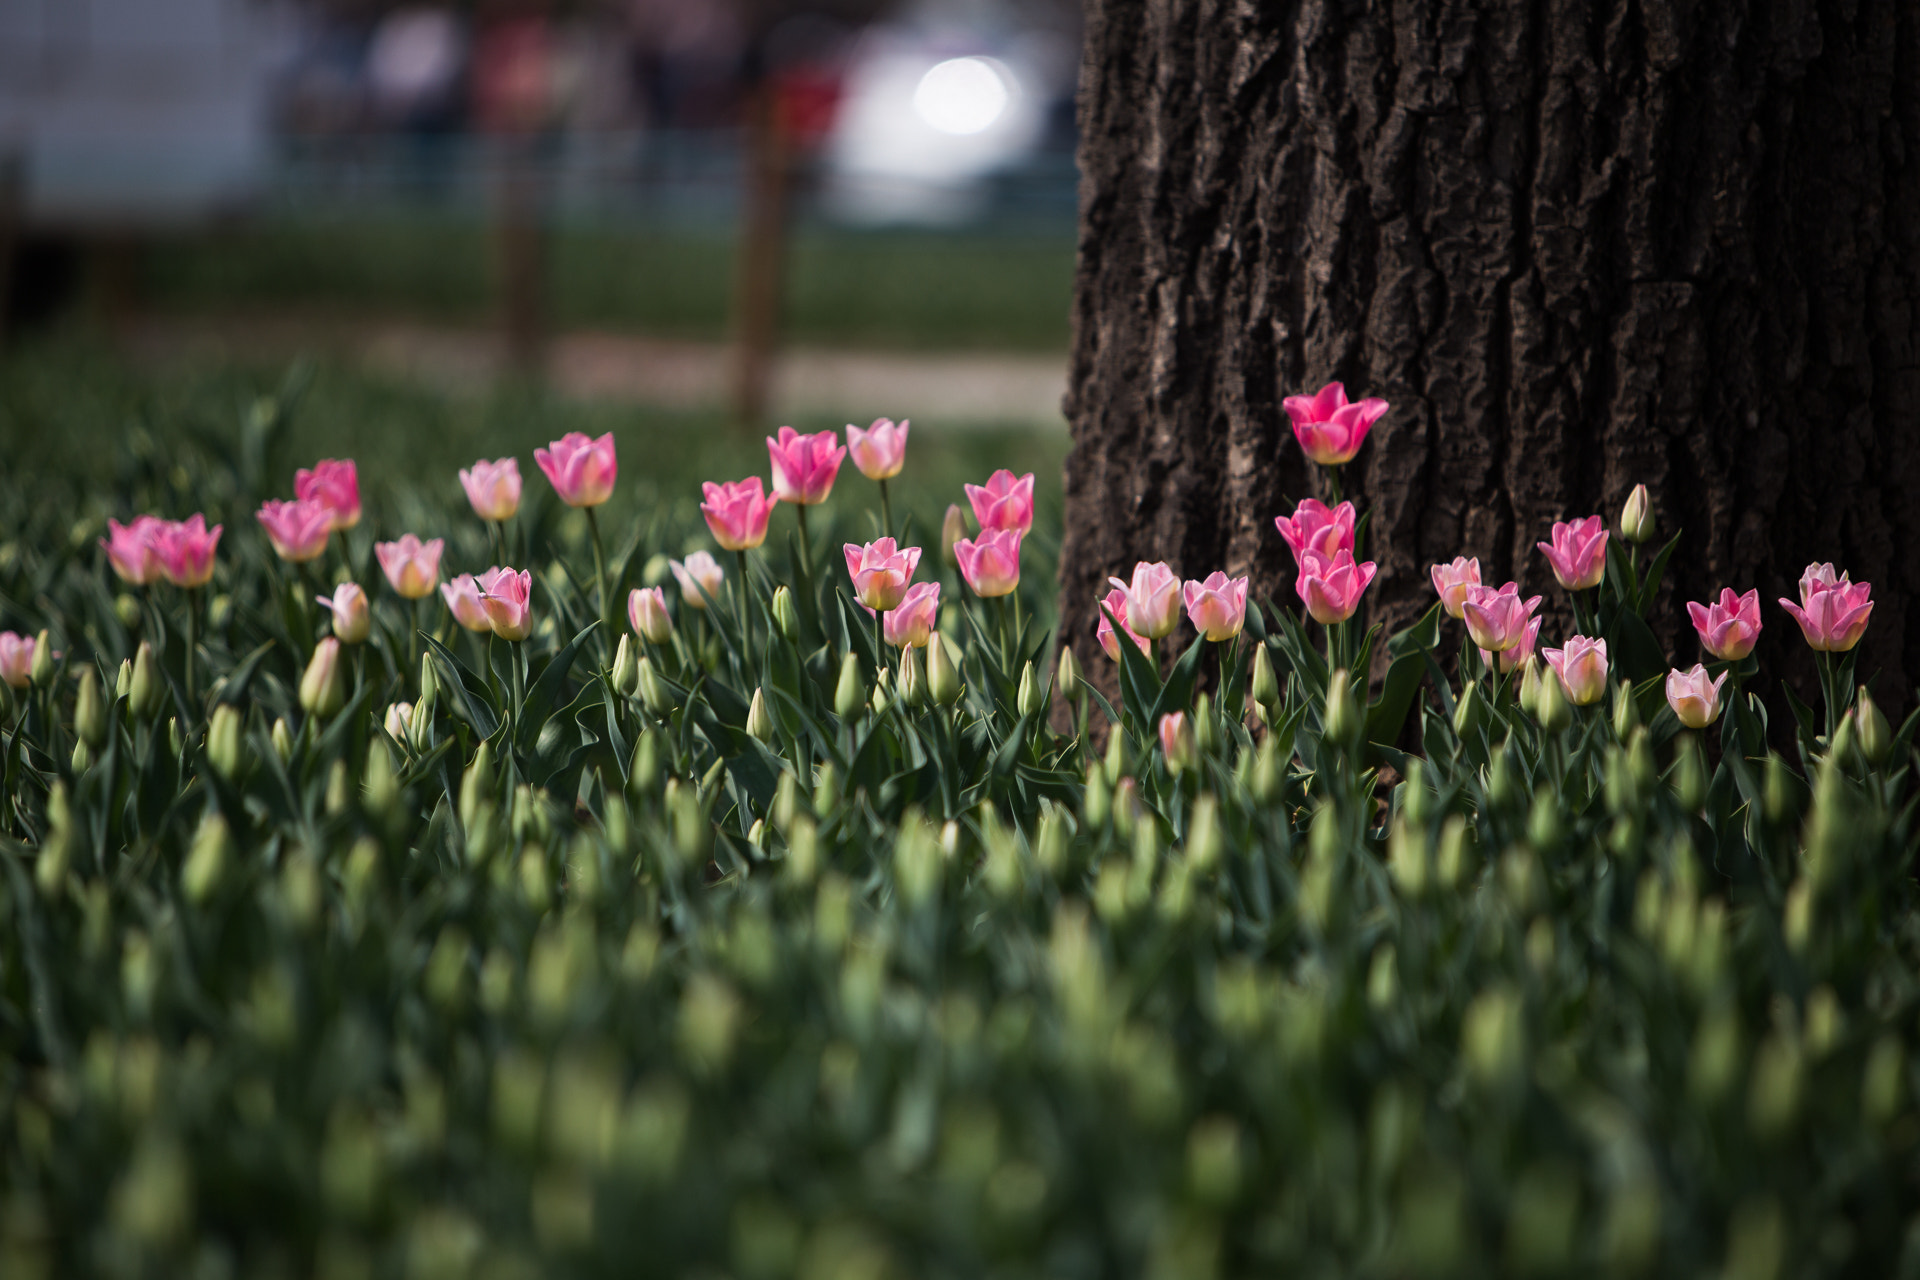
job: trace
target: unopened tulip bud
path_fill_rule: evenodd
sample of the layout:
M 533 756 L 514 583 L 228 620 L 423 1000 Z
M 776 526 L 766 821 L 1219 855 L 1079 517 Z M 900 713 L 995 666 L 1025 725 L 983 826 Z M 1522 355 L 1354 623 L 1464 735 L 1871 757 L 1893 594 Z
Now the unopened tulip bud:
M 1197 697 L 1192 722 L 1196 749 L 1203 757 L 1217 753 L 1221 746 L 1218 720 L 1214 713 L 1211 696 L 1203 692 Z
M 1612 716 L 1612 726 L 1617 739 L 1624 742 L 1630 738 L 1634 729 L 1641 722 L 1630 682 L 1623 680 L 1616 685 Z
M 1768 820 L 1777 823 L 1786 821 L 1796 808 L 1793 779 L 1785 760 L 1776 753 L 1769 753 L 1763 795 L 1763 810 Z
M 1063 647 L 1056 668 L 1056 683 L 1062 697 L 1071 703 L 1080 695 L 1084 676 L 1082 670 L 1070 647 Z
M 1267 712 L 1272 720 L 1272 710 L 1280 701 L 1281 691 L 1266 644 L 1262 642 L 1256 644 L 1254 654 L 1251 687 L 1252 696 Z
M 1261 744 L 1254 757 L 1249 788 L 1254 799 L 1261 804 L 1271 804 L 1279 798 L 1283 786 L 1286 761 L 1282 760 L 1278 749 L 1272 738 L 1268 737 Z
M 746 721 L 746 732 L 755 739 L 762 742 L 772 741 L 774 731 L 771 717 L 767 708 L 763 689 L 756 688 L 752 698 Z
M 837 770 L 830 761 L 820 765 L 816 773 L 813 797 L 813 807 L 816 817 L 824 820 L 832 814 L 840 803 L 841 795 Z
M 1482 703 L 1477 684 L 1471 682 L 1465 686 L 1454 708 L 1453 725 L 1457 736 L 1465 741 L 1482 720 Z
M 865 701 L 858 658 L 849 651 L 843 658 L 834 696 L 834 711 L 841 719 L 848 719 L 858 714 Z
M 1691 734 L 1684 734 L 1671 776 L 1673 790 L 1682 808 L 1689 812 L 1697 812 L 1705 800 L 1708 784 L 1708 779 L 1701 753 Z
M 969 535 L 965 510 L 958 504 L 950 504 L 944 516 L 941 532 L 942 559 L 950 567 L 958 567 L 959 561 L 954 549 L 956 543 Z
M 785 639 L 792 643 L 799 633 L 799 619 L 792 592 L 787 586 L 781 585 L 774 591 L 771 603 L 771 613 L 776 631 Z
M 646 708 L 655 715 L 663 716 L 673 710 L 672 697 L 659 679 L 649 657 L 641 656 L 637 663 L 636 678 L 636 687 Z
M 144 720 L 156 713 L 162 702 L 164 690 L 155 655 L 150 642 L 142 641 L 136 652 L 128 692 L 129 709 L 135 717 Z
M 1857 740 L 1862 754 L 1870 765 L 1877 766 L 1885 762 L 1891 750 L 1892 742 L 1890 725 L 1864 685 L 1858 689 L 1854 714 L 1857 721 Z
M 207 732 L 206 745 L 209 762 L 216 773 L 224 780 L 232 782 L 239 772 L 242 759 L 241 732 L 242 725 L 240 713 L 233 705 L 222 703 L 214 709 Z
M 1635 485 L 1624 505 L 1620 522 L 1621 534 L 1627 541 L 1638 544 L 1647 542 L 1654 536 L 1655 526 L 1651 511 L 1647 487 L 1644 483 Z
M 481 806 L 493 799 L 495 780 L 490 740 L 482 740 L 474 759 L 463 773 L 458 802 L 458 814 L 463 829 L 471 833 Z
M 1345 670 L 1338 670 L 1330 676 L 1325 709 L 1325 732 L 1329 740 L 1349 750 L 1357 746 L 1364 728 L 1364 716 Z
M 437 667 L 432 654 L 423 654 L 421 659 L 420 684 L 420 701 L 424 702 L 434 697 L 438 687 L 439 679 Z
M 30 680 L 34 686 L 45 688 L 52 678 L 54 658 L 49 631 L 43 628 L 36 637 L 33 656 L 30 667 Z
M 902 674 L 899 682 L 902 700 L 908 708 L 917 708 L 926 704 L 928 694 L 921 649 L 909 646 L 903 652 Z
M 630 636 L 624 634 L 620 637 L 611 671 L 611 679 L 614 689 L 621 694 L 631 696 L 638 684 L 638 666 Z
M 294 749 L 294 744 L 292 732 L 285 718 L 281 717 L 276 719 L 271 732 L 271 742 L 276 754 L 283 763 L 290 760 Z
M 74 726 L 77 736 L 92 749 L 97 750 L 105 744 L 108 730 L 107 713 L 101 694 L 97 671 L 90 661 L 83 666 L 80 674 L 76 699 Z
M 123 659 L 117 671 L 115 686 L 115 699 L 120 700 L 126 700 L 130 696 L 133 668 L 132 659 Z
M 894 689 L 891 670 L 884 668 L 877 675 L 870 697 L 870 704 L 875 714 L 881 714 L 896 700 L 898 695 Z
M 186 741 L 184 731 L 178 716 L 168 718 L 167 733 L 167 740 L 170 753 L 177 759 L 185 749 Z
M 1032 717 L 1039 715 L 1044 708 L 1046 699 L 1045 691 L 1037 681 L 1032 661 L 1025 663 L 1017 690 L 1016 709 L 1021 716 Z
M 358 644 L 367 640 L 370 634 L 370 605 L 365 591 L 353 582 L 339 584 L 332 597 L 319 597 L 316 601 L 331 612 L 333 634 L 345 644 Z
M 1561 681 L 1557 678 L 1542 678 L 1536 705 L 1535 718 L 1541 729 L 1548 734 L 1557 734 L 1568 727 L 1572 720 L 1572 709 L 1562 688 Z
M 1121 778 L 1130 774 L 1133 769 L 1129 742 L 1125 732 L 1117 727 L 1110 733 L 1104 764 L 1108 786 L 1116 786 Z
M 1536 655 L 1530 654 L 1521 663 L 1521 676 L 1517 696 L 1517 701 L 1522 710 L 1531 716 L 1537 716 L 1542 664 Z
M 229 831 L 225 819 L 217 813 L 210 812 L 200 823 L 181 870 L 181 887 L 190 902 L 201 905 L 216 891 L 223 877 L 230 855 Z
M 1169 772 L 1176 775 L 1192 765 L 1194 758 L 1194 742 L 1186 714 L 1181 711 L 1162 715 L 1158 727 L 1158 735 L 1164 761 Z
M 369 743 L 368 758 L 364 781 L 364 785 L 369 811 L 382 816 L 390 815 L 399 796 L 399 788 L 391 753 L 387 746 L 376 739 Z
M 322 718 L 330 717 L 339 711 L 345 700 L 344 683 L 340 665 L 340 640 L 329 635 L 318 642 L 299 686 L 299 702 L 303 709 Z
M 628 787 L 636 794 L 644 794 L 652 791 L 659 782 L 662 772 L 658 734 L 649 729 L 641 734 L 635 746 L 629 765 Z
M 325 812 L 331 817 L 344 812 L 351 798 L 350 780 L 344 760 L 335 760 L 329 772 L 328 782 L 324 797 Z
M 1218 861 L 1222 848 L 1222 838 L 1218 821 L 1218 807 L 1213 793 L 1203 793 L 1196 799 L 1190 815 L 1185 844 L 1185 854 L 1188 865 L 1198 872 L 1209 869 Z
M 935 703 L 944 706 L 951 706 L 960 700 L 965 691 L 958 670 L 958 656 L 952 652 L 950 642 L 937 632 L 928 646 L 928 690 Z
M 130 630 L 137 628 L 140 624 L 142 619 L 141 607 L 138 599 L 131 595 L 123 592 L 116 596 L 114 606 L 116 616 L 123 626 Z
M 83 774 L 93 766 L 93 751 L 84 740 L 77 740 L 70 756 L 70 770 L 76 776 Z

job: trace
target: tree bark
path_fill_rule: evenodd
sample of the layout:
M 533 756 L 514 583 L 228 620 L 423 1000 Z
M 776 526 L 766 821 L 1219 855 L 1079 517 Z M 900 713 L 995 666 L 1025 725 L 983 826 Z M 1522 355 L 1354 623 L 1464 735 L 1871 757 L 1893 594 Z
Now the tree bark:
M 1482 6 L 1448 0 L 1384 4 L 1214 0 L 1089 0 L 1080 96 L 1082 188 L 1061 587 L 1065 638 L 1088 657 L 1104 578 L 1160 558 L 1191 578 L 1223 566 L 1293 608 L 1292 562 L 1272 519 L 1318 491 L 1279 403 L 1335 379 L 1393 405 L 1344 477 L 1350 497 L 1373 510 L 1371 617 L 1401 626 L 1430 605 L 1429 563 L 1476 554 L 1490 583 L 1514 578 L 1561 610 L 1542 638 L 1567 634 L 1565 599 L 1534 547 L 1555 520 L 1601 512 L 1611 528 L 1632 485 L 1648 483 L 1663 536 L 1685 530 L 1654 619 L 1656 633 L 1683 666 L 1698 652 L 1681 604 L 1728 586 L 1762 592 L 1762 672 L 1812 673 L 1798 629 L 1779 606 L 1809 561 L 1829 561 L 1872 585 L 1877 603 L 1858 669 L 1881 669 L 1880 700 L 1905 704 L 1920 658 L 1920 159 L 1920 8 L 1904 0 L 1598 3 L 1576 0 Z

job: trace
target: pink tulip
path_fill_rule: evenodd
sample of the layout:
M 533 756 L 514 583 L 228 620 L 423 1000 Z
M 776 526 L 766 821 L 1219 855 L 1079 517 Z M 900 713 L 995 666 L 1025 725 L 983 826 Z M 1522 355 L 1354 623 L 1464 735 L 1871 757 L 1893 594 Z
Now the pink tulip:
M 1386 401 L 1374 398 L 1348 404 L 1343 384 L 1334 382 L 1326 385 L 1313 397 L 1291 396 L 1284 399 L 1283 406 L 1291 420 L 1294 433 L 1307 457 L 1322 466 L 1341 466 L 1355 456 L 1373 426 L 1389 407 Z
M 1710 678 L 1704 665 L 1698 663 L 1689 670 L 1672 669 L 1666 678 L 1665 687 L 1668 703 L 1681 723 L 1691 729 L 1702 729 L 1713 723 L 1721 713 L 1721 692 L 1729 673 L 1724 670 L 1717 679 Z
M 1558 582 L 1567 590 L 1583 590 L 1596 586 L 1603 580 L 1606 564 L 1606 549 L 1609 536 L 1599 515 L 1593 515 L 1578 521 L 1554 523 L 1550 541 L 1536 544 L 1549 561 Z
M 1304 555 L 1296 583 L 1296 590 L 1312 617 L 1324 625 L 1345 621 L 1356 611 L 1361 597 L 1377 570 L 1374 562 L 1356 563 L 1350 551 L 1342 550 L 1332 559 L 1308 550 Z
M 1783 597 L 1779 602 L 1799 623 L 1809 646 L 1818 652 L 1845 652 L 1855 647 L 1863 634 L 1871 615 L 1870 583 L 1852 584 L 1844 572 L 1836 578 L 1831 564 L 1816 563 L 1808 566 L 1800 581 L 1801 602 L 1798 606 Z
M 317 602 L 332 613 L 332 628 L 336 637 L 346 644 L 358 644 L 364 642 L 370 634 L 370 615 L 368 598 L 364 590 L 356 583 L 349 582 L 338 585 L 332 597 L 317 597 Z
M 864 546 L 850 543 L 844 545 L 846 564 L 857 597 L 868 610 L 884 612 L 898 607 L 916 570 L 922 551 L 917 546 L 899 550 L 893 537 L 885 537 Z
M 847 448 L 859 470 L 868 478 L 877 481 L 889 479 L 902 471 L 910 423 L 904 419 L 896 426 L 890 419 L 879 418 L 866 430 L 850 424 L 846 428 Z
M 1593 704 L 1605 696 L 1609 666 L 1606 641 L 1574 635 L 1562 649 L 1545 648 L 1542 655 L 1557 675 L 1570 703 L 1577 706 Z
M 477 582 L 472 574 L 463 574 L 440 586 L 440 591 L 452 615 L 463 628 L 476 633 L 488 633 L 492 631 L 492 624 L 480 595 Z
M 529 571 L 516 571 L 509 567 L 495 567 L 490 569 L 477 580 L 478 593 L 494 635 L 509 641 L 524 640 L 532 631 L 530 596 L 531 590 L 531 576 Z
M 374 549 L 386 577 L 397 594 L 408 600 L 424 598 L 432 593 L 439 579 L 443 540 L 436 538 L 423 543 L 414 535 L 408 532 L 395 542 L 375 542 Z
M 1150 654 L 1152 641 L 1132 630 L 1127 610 L 1127 590 L 1121 586 L 1110 591 L 1102 602 L 1127 636 L 1143 654 Z M 1112 621 L 1103 612 L 1097 625 L 1096 638 L 1111 660 L 1117 663 L 1121 660 L 1121 652 Z
M 33 637 L 19 635 L 10 631 L 0 631 L 0 680 L 15 689 L 26 689 L 30 684 L 36 642 Z
M 981 530 L 1014 530 L 1024 534 L 1030 531 L 1034 514 L 1034 475 L 1030 473 L 1016 479 L 1010 470 L 1002 469 L 994 472 L 985 486 L 964 485 L 965 492 Z
M 883 615 L 883 635 L 886 643 L 896 647 L 926 647 L 936 625 L 939 603 L 940 586 L 936 583 L 922 582 L 910 586 L 897 606 Z
M 317 501 L 301 500 L 290 502 L 267 500 L 257 514 L 257 519 L 265 529 L 276 553 L 283 559 L 295 563 L 312 561 L 323 553 L 331 528 L 331 515 L 328 509 Z
M 1249 577 L 1229 579 L 1223 571 L 1215 571 L 1203 581 L 1186 581 L 1182 588 L 1182 597 L 1189 620 L 1197 631 L 1210 641 L 1220 642 L 1231 639 L 1240 633 L 1244 625 L 1249 585 Z
M 484 520 L 503 522 L 513 517 L 517 512 L 522 497 L 522 480 L 515 457 L 505 457 L 493 461 L 477 460 L 471 468 L 458 471 L 459 478 L 475 514 Z
M 154 544 L 155 535 L 164 522 L 150 515 L 139 515 L 126 527 L 113 520 L 108 520 L 110 536 L 99 541 L 106 551 L 110 565 L 118 577 L 132 585 L 146 585 L 162 574 Z
M 1539 595 L 1523 601 L 1518 595 L 1517 583 L 1510 582 L 1497 589 L 1485 586 L 1469 586 L 1463 604 L 1463 618 L 1471 638 L 1481 650 L 1499 653 L 1512 648 L 1526 640 L 1531 616 L 1543 599 Z
M 828 431 L 803 436 L 789 426 L 781 426 L 777 438 L 766 438 L 770 459 L 773 491 L 777 499 L 802 505 L 817 505 L 827 500 L 847 450 L 838 444 L 836 433 Z
M 157 521 L 151 532 L 152 546 L 161 573 L 173 585 L 185 588 L 197 588 L 205 585 L 212 577 L 214 557 L 223 529 L 220 524 L 207 528 L 202 514 L 197 513 L 184 521 Z M 320 536 L 324 546 L 324 531 Z
M 1762 626 L 1757 588 L 1737 597 L 1731 589 L 1723 588 L 1718 602 L 1710 605 L 1689 602 L 1687 609 L 1704 648 L 1719 660 L 1737 661 L 1752 653 Z
M 960 539 L 954 547 L 962 575 L 974 593 L 984 598 L 996 598 L 1013 592 L 1019 583 L 1021 531 L 1011 529 L 984 529 L 976 539 Z
M 1177 711 L 1162 715 L 1158 725 L 1158 736 L 1165 761 L 1171 772 L 1178 773 L 1193 763 L 1194 748 L 1193 737 L 1187 725 L 1185 713 Z
M 410 724 L 414 708 L 413 703 L 403 701 L 390 704 L 383 716 L 383 729 L 404 748 L 409 740 Z
M 716 540 L 724 550 L 741 551 L 759 547 L 764 541 L 770 516 L 779 499 L 764 496 L 761 477 L 753 476 L 730 484 L 703 483 L 704 500 L 700 508 Z
M 1308 550 L 1332 559 L 1340 550 L 1353 551 L 1355 543 L 1356 515 L 1352 502 L 1343 502 L 1332 509 L 1315 499 L 1308 498 L 1299 503 L 1292 517 L 1276 517 L 1275 524 L 1298 564 Z
M 562 501 L 571 507 L 588 508 L 603 504 L 610 498 L 618 470 L 614 440 L 611 431 L 594 440 L 579 432 L 569 432 L 547 448 L 535 450 L 534 457 Z
M 1478 650 L 1486 668 L 1504 674 L 1519 669 L 1534 655 L 1542 619 L 1534 616 L 1523 628 L 1519 641 L 1506 650 L 1496 653 L 1483 649 Z
M 1430 566 L 1430 575 L 1445 612 L 1454 619 L 1462 619 L 1468 588 L 1481 585 L 1481 570 L 1477 558 L 1458 557 L 1451 564 Z
M 294 489 L 297 501 L 317 503 L 328 511 L 329 531 L 341 531 L 356 526 L 362 516 L 356 465 L 352 460 L 322 459 L 312 470 L 302 469 L 296 472 Z
M 718 599 L 724 579 L 724 573 L 720 565 L 710 553 L 700 551 L 691 554 L 684 561 L 670 560 L 669 565 L 681 589 L 684 600 L 689 606 L 700 609 L 707 609 L 709 598 Z
M 1181 601 L 1181 581 L 1165 562 L 1137 562 L 1130 584 L 1116 577 L 1109 579 L 1110 585 L 1127 591 L 1129 624 L 1151 639 L 1157 640 L 1171 633 L 1178 624 Z
M 630 593 L 628 610 L 630 622 L 635 633 L 656 644 L 662 644 L 672 636 L 673 626 L 663 587 L 636 588 Z

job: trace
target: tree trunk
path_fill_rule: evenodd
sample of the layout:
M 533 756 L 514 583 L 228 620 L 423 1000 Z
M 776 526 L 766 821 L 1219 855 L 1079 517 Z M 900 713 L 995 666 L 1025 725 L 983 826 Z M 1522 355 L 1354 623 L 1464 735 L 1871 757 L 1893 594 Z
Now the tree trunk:
M 1872 584 L 1877 602 L 1858 669 L 1882 669 L 1881 702 L 1905 703 L 1920 649 L 1920 199 L 1920 8 L 1902 0 L 1507 4 L 1089 0 L 1080 99 L 1082 192 L 1061 586 L 1067 640 L 1092 656 L 1096 594 L 1137 559 L 1164 559 L 1189 578 L 1223 567 L 1294 608 L 1291 560 L 1272 523 L 1320 484 L 1293 441 L 1280 400 L 1336 379 L 1393 405 L 1345 476 L 1349 496 L 1373 510 L 1371 618 L 1401 626 L 1432 603 L 1428 564 L 1476 554 L 1490 583 L 1514 577 L 1561 609 L 1544 636 L 1566 635 L 1565 599 L 1534 547 L 1555 520 L 1602 512 L 1611 528 L 1632 485 L 1647 482 L 1663 532 L 1685 531 L 1653 623 L 1670 654 L 1689 665 L 1698 651 L 1681 604 L 1726 587 L 1761 589 L 1763 672 L 1811 674 L 1799 630 L 1779 606 L 1809 561 L 1829 561 Z

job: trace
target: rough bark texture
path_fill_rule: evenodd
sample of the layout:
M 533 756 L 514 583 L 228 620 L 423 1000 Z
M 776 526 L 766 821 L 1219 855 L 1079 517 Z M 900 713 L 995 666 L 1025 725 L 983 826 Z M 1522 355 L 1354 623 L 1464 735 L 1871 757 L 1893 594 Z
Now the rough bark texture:
M 1513 577 L 1563 603 L 1535 546 L 1553 520 L 1602 512 L 1611 527 L 1632 484 L 1648 483 L 1663 531 L 1686 530 L 1655 625 L 1672 654 L 1690 663 L 1697 649 L 1680 604 L 1726 586 L 1761 589 L 1763 672 L 1810 672 L 1797 626 L 1777 605 L 1810 560 L 1830 561 L 1873 584 L 1877 606 L 1859 665 L 1902 705 L 1920 665 L 1920 6 L 1910 0 L 1477 4 L 1432 0 L 1385 4 L 1210 0 L 1089 0 L 1080 99 L 1082 185 L 1061 610 L 1077 652 L 1091 656 L 1097 589 L 1138 559 L 1166 559 L 1184 575 L 1253 572 L 1255 593 L 1292 603 L 1290 558 L 1271 521 L 1315 489 L 1279 403 L 1336 378 L 1393 406 L 1345 477 L 1350 495 L 1374 509 L 1372 617 L 1398 626 L 1429 605 L 1428 563 L 1477 554 L 1491 582 Z

